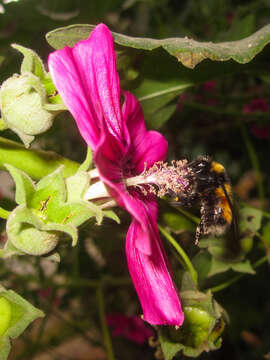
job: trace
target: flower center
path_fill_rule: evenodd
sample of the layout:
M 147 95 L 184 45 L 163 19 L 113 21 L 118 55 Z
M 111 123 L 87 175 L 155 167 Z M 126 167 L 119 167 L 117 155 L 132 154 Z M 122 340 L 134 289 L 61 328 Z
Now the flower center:
M 167 195 L 172 196 L 179 194 L 185 194 L 188 190 L 190 186 L 190 182 L 188 178 L 189 169 L 186 167 L 187 161 L 183 160 L 175 161 L 173 160 L 170 164 L 166 162 L 156 162 L 152 167 L 144 171 L 141 175 L 134 177 L 125 179 L 127 187 L 135 186 L 140 188 L 143 194 L 146 195 L 149 193 L 156 195 L 158 197 L 163 197 Z
M 191 186 L 190 177 L 190 170 L 187 166 L 187 160 L 180 160 L 178 161 L 173 161 L 170 163 L 160 161 L 155 163 L 153 166 L 148 169 L 143 171 L 143 173 L 137 176 L 129 177 L 125 174 L 124 182 L 127 188 L 131 190 L 134 189 L 140 192 L 144 195 L 152 194 L 158 197 L 170 196 L 177 197 L 186 196 L 189 191 Z M 96 199 L 110 201 L 111 205 L 111 197 L 102 181 L 95 181 L 88 189 L 84 197 L 85 200 L 92 200 Z M 92 180 L 98 180 L 99 177 L 97 169 L 95 169 L 89 172 Z

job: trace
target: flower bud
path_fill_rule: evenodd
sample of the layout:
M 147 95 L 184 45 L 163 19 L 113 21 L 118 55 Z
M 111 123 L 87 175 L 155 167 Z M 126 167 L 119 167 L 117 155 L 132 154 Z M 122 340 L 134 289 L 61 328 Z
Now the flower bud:
M 17 235 L 13 237 L 11 234 L 10 238 L 11 242 L 17 249 L 22 251 L 27 254 L 32 255 L 43 255 L 49 253 L 57 246 L 58 242 L 59 236 L 56 232 L 50 231 L 42 231 L 37 229 L 33 226 L 29 224 L 24 224 L 22 223 L 17 225 L 19 226 Z
M 35 135 L 42 133 L 49 129 L 51 126 L 56 113 L 45 110 L 43 106 L 46 101 L 46 91 L 40 79 L 32 73 L 27 72 L 20 75 L 15 74 L 3 83 L 0 90 L 0 103 L 3 123 L 6 127 L 14 131 L 21 139 L 27 148 L 33 140 Z
M 188 345 L 196 348 L 200 346 L 207 338 L 215 320 L 209 313 L 204 310 L 197 307 L 190 306 L 186 306 L 184 309 L 185 318 L 184 331 L 186 331 L 187 336 L 186 339 Z

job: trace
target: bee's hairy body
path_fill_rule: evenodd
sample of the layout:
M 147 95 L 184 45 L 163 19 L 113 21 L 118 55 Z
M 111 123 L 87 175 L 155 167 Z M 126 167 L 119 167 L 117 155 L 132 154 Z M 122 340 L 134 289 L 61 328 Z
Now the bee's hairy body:
M 204 156 L 206 157 L 199 157 L 195 160 L 187 164 L 188 173 L 188 177 L 191 185 L 189 193 L 182 198 L 179 197 L 180 203 L 189 206 L 199 202 L 201 206 L 200 210 L 201 216 L 201 220 L 196 232 L 196 243 L 198 241 L 200 234 L 207 235 L 219 235 L 223 234 L 233 221 L 232 200 L 232 194 L 230 182 L 224 167 L 220 163 L 213 161 L 210 157 Z

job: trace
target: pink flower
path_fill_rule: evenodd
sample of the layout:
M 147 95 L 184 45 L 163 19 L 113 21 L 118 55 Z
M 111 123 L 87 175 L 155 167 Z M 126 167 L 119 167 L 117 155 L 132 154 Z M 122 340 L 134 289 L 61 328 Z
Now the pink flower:
M 167 154 L 167 142 L 161 134 L 155 131 L 147 131 L 140 105 L 134 96 L 128 92 L 121 92 L 116 65 L 116 56 L 113 45 L 113 38 L 108 28 L 103 24 L 99 24 L 91 34 L 90 38 L 79 42 L 72 48 L 66 47 L 51 54 L 49 58 L 49 68 L 54 82 L 63 100 L 75 119 L 81 135 L 94 152 L 94 161 L 98 170 L 99 177 L 117 203 L 131 214 L 132 222 L 129 228 L 126 239 L 126 255 L 130 273 L 144 312 L 144 319 L 152 324 L 168 324 L 180 326 L 184 317 L 178 295 L 168 270 L 168 262 L 159 235 L 157 225 L 157 204 L 153 194 L 146 194 L 145 188 L 136 186 L 127 187 L 126 179 L 139 175 L 143 172 L 145 165 L 148 170 L 156 162 L 165 159 Z
M 216 87 L 217 85 L 215 80 L 209 80 L 211 81 L 204 82 L 202 86 L 203 91 L 207 92 L 216 90 Z
M 253 99 L 249 104 L 244 106 L 243 108 L 243 112 L 245 113 L 260 112 L 265 112 L 270 111 L 270 106 L 266 100 L 267 99 L 261 98 L 255 98 L 257 99 Z
M 270 106 L 266 99 L 262 98 L 256 98 L 258 99 L 253 99 L 249 104 L 244 106 L 243 109 L 243 113 L 262 112 L 270 112 Z M 262 139 L 270 140 L 270 124 L 258 125 L 255 124 L 251 126 L 251 130 L 254 136 L 255 136 Z
M 112 333 L 113 336 L 122 336 L 138 344 L 144 344 L 150 337 L 154 335 L 154 331 L 149 327 L 146 324 L 139 316 L 127 316 L 120 314 L 111 314 L 107 316 L 107 324 L 113 328 Z

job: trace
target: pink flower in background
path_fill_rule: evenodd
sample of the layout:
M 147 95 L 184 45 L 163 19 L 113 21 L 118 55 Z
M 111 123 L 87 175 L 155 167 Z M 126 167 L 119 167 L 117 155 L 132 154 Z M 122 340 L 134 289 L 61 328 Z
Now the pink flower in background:
M 139 316 L 127 316 L 120 314 L 111 314 L 107 316 L 107 322 L 110 327 L 112 327 L 112 336 L 121 336 L 126 338 L 138 344 L 144 344 L 150 337 L 154 335 L 154 331 L 149 327 L 146 324 Z
M 266 100 L 267 99 L 261 98 L 256 98 L 258 99 L 253 99 L 249 104 L 244 106 L 243 109 L 243 113 L 261 112 L 265 112 L 270 111 L 270 106 Z
M 100 24 L 93 31 L 89 39 L 78 42 L 73 48 L 66 47 L 51 54 L 49 58 L 49 68 L 54 82 L 63 100 L 75 119 L 81 135 L 94 152 L 94 161 L 98 170 L 99 176 L 112 196 L 120 206 L 127 210 L 132 215 L 132 222 L 129 228 L 126 239 L 126 255 L 130 273 L 144 312 L 144 319 L 152 324 L 167 324 L 180 326 L 184 318 L 179 298 L 168 270 L 168 262 L 159 235 L 157 225 L 157 203 L 153 194 L 146 194 L 142 188 L 134 186 L 127 188 L 126 179 L 141 174 L 146 166 L 147 170 L 156 162 L 165 159 L 167 154 L 167 142 L 161 134 L 155 131 L 147 131 L 140 105 L 134 96 L 128 92 L 121 92 L 116 65 L 116 56 L 113 45 L 113 39 L 109 30 L 104 24 Z
M 202 84 L 202 88 L 204 92 L 205 91 L 207 92 L 216 90 L 216 81 L 214 80 L 210 80 L 210 81 L 205 82 Z
M 267 99 L 261 98 L 256 98 L 258 99 L 253 99 L 249 104 L 244 106 L 243 109 L 243 113 L 262 112 L 270 112 L 270 106 L 266 100 Z M 254 136 L 258 137 L 258 138 L 270 140 L 270 124 L 258 125 L 255 124 L 251 126 L 251 130 Z

